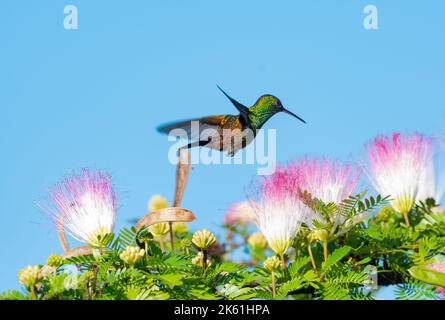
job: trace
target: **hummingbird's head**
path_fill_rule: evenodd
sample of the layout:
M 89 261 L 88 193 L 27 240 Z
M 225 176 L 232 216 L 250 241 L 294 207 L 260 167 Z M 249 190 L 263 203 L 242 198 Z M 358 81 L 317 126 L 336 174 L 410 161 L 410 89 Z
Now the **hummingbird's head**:
M 303 119 L 285 108 L 281 102 L 278 98 L 272 95 L 262 95 L 254 105 L 259 112 L 264 112 L 273 115 L 277 113 L 282 112 L 286 113 L 296 118 L 304 123 L 306 123 Z

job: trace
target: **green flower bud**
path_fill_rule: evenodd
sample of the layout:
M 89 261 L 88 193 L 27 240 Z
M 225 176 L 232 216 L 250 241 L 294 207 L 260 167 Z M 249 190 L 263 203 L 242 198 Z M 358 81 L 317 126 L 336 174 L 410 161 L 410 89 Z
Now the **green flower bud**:
M 267 241 L 264 235 L 260 232 L 256 232 L 252 234 L 251 234 L 248 239 L 247 241 L 250 246 L 254 249 L 265 249 L 267 245 Z
M 144 242 L 148 242 L 153 239 L 153 237 L 151 233 L 147 232 L 143 233 L 143 234 L 139 236 L 138 240 L 140 243 Z
M 52 254 L 48 256 L 46 263 L 49 266 L 54 267 L 56 268 L 61 266 L 64 264 L 64 260 L 62 256 L 58 254 Z
M 88 270 L 84 272 L 83 272 L 81 276 L 81 280 L 84 281 L 88 278 L 90 280 L 92 280 L 94 277 L 94 272 L 92 270 Z M 69 280 L 75 282 L 75 277 L 71 277 L 73 278 Z
M 198 252 L 198 254 L 192 259 L 192 263 L 199 266 L 203 267 L 203 256 L 202 252 Z M 208 268 L 211 264 L 211 262 L 209 258 L 207 258 L 207 266 Z
M 128 264 L 128 265 L 133 266 L 144 256 L 145 252 L 145 250 L 135 246 L 127 246 L 126 248 L 120 255 L 121 260 Z
M 150 198 L 148 206 L 149 212 L 151 212 L 158 211 L 158 210 L 170 207 L 170 205 L 167 199 L 159 195 L 155 195 Z
M 281 264 L 280 260 L 277 256 L 273 256 L 268 258 L 264 261 L 264 265 L 263 263 L 265 269 L 271 272 L 277 271 L 280 268 Z
M 18 274 L 18 278 L 20 283 L 28 287 L 33 287 L 40 282 L 43 278 L 43 276 L 41 272 L 41 267 L 37 265 L 33 266 L 30 265 L 20 270 Z
M 316 241 L 327 242 L 328 242 L 329 238 L 329 233 L 327 230 L 321 229 L 316 229 L 318 230 L 311 231 L 308 236 L 308 239 L 311 243 Z
M 164 236 L 168 233 L 170 228 L 169 227 L 168 223 L 157 223 L 159 224 L 155 224 L 148 227 L 148 229 L 155 237 L 160 238 Z
M 202 249 L 206 249 L 210 247 L 216 243 L 216 238 L 213 233 L 212 233 L 206 229 L 202 229 L 194 233 L 192 239 L 193 244 L 197 246 L 198 248 Z
M 182 248 L 186 248 L 190 247 L 192 243 L 190 239 L 183 239 L 180 244 Z
M 381 208 L 379 212 L 376 216 L 375 218 L 377 222 L 389 222 L 393 216 L 394 214 L 394 209 L 390 206 L 385 206 Z
M 183 222 L 177 222 L 173 223 L 173 231 L 176 233 L 187 233 L 189 229 L 187 223 Z

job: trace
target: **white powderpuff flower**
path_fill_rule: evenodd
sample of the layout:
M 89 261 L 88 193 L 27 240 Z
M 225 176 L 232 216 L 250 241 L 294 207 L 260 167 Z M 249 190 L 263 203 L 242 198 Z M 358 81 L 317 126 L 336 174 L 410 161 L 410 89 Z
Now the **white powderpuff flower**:
M 231 225 L 237 225 L 235 224 L 243 225 L 247 225 L 253 223 L 255 219 L 255 214 L 252 206 L 249 201 L 238 202 L 233 204 L 229 206 L 224 217 L 224 224 Z
M 422 135 L 417 133 L 405 135 L 399 133 L 395 133 L 390 137 L 380 135 L 366 145 L 370 162 L 368 173 L 373 184 L 376 190 L 384 196 L 390 196 L 392 199 L 391 204 L 395 210 L 401 213 L 405 216 L 410 212 L 418 196 L 419 184 L 425 164 L 425 158 L 421 155 L 426 145 L 430 143 L 430 139 Z
M 355 166 L 351 164 L 327 158 L 303 158 L 292 165 L 292 169 L 298 171 L 301 181 L 300 188 L 308 191 L 313 196 L 319 199 L 325 203 L 334 203 L 339 204 L 353 194 L 360 179 L 360 170 Z
M 51 217 L 56 224 L 62 226 L 66 232 L 79 241 L 95 246 L 100 245 L 99 238 L 111 233 L 114 229 L 116 217 L 116 195 L 112 185 L 110 176 L 102 172 L 83 169 L 80 174 L 71 176 L 66 178 L 56 185 L 50 192 L 50 196 L 54 202 L 54 206 L 43 206 L 43 208 Z
M 441 142 L 441 146 L 439 147 L 432 142 L 432 140 L 424 142 L 422 153 L 422 162 L 420 177 L 418 184 L 418 191 L 416 199 L 417 202 L 424 201 L 430 198 L 440 202 L 445 190 L 445 150 L 445 140 L 443 137 L 439 142 Z
M 264 235 L 271 249 L 280 256 L 284 255 L 291 245 L 293 240 L 297 234 L 302 222 L 304 221 L 305 213 L 308 212 L 308 207 L 296 198 L 288 197 L 278 200 L 274 200 L 266 199 L 258 204 L 257 219 L 257 225 L 258 227 Z
M 310 210 L 299 198 L 293 190 L 293 181 L 286 170 L 278 170 L 272 175 L 264 179 L 260 188 L 259 199 L 251 202 L 255 212 L 255 219 L 257 226 L 266 238 L 270 248 L 277 254 L 282 257 L 291 245 L 301 226 Z
M 340 205 L 343 201 L 351 196 L 355 190 L 360 179 L 361 171 L 358 167 L 352 164 L 339 161 L 327 158 L 311 158 L 307 157 L 293 163 L 289 166 L 288 170 L 301 191 L 307 191 L 312 198 L 317 198 L 326 204 L 333 203 Z M 306 222 L 309 228 L 314 229 L 313 220 L 325 221 L 320 214 L 312 210 Z M 338 214 L 331 219 L 339 224 L 343 223 L 345 219 L 343 215 Z

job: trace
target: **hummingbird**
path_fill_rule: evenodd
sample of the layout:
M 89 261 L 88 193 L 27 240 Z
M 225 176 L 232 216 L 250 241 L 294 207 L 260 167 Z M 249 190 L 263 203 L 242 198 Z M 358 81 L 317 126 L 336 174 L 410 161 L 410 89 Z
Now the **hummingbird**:
M 214 149 L 223 152 L 232 157 L 240 150 L 244 148 L 254 140 L 257 134 L 257 130 L 261 129 L 266 122 L 274 115 L 281 112 L 286 113 L 296 118 L 306 124 L 305 120 L 285 108 L 279 99 L 273 95 L 269 94 L 262 95 L 258 99 L 252 106 L 248 107 L 242 104 L 227 94 L 221 87 L 217 85 L 218 88 L 236 108 L 240 113 L 237 115 L 227 114 L 210 116 L 169 123 L 158 127 L 158 131 L 165 134 L 169 134 L 175 129 L 183 129 L 189 143 L 181 148 L 189 149 L 195 147 L 204 147 Z M 193 125 L 195 123 L 195 131 Z

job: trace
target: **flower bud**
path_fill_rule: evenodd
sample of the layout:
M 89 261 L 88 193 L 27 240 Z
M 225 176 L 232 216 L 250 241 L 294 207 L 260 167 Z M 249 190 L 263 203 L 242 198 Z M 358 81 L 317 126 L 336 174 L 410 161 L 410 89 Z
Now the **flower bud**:
M 176 222 L 174 223 L 173 224 L 173 231 L 176 233 L 187 233 L 188 231 L 188 227 L 187 223 L 183 222 Z
M 159 195 L 155 195 L 150 198 L 148 205 L 149 212 L 151 212 L 158 211 L 158 210 L 170 207 L 170 205 L 167 199 Z
M 267 241 L 263 234 L 260 232 L 256 232 L 252 234 L 251 234 L 248 239 L 247 241 L 249 245 L 250 246 L 254 249 L 265 249 L 267 245 Z
M 139 243 L 148 242 L 153 239 L 153 235 L 149 232 L 145 232 L 141 234 L 138 239 Z
M 64 260 L 62 256 L 57 254 L 52 254 L 48 256 L 46 263 L 48 266 L 55 267 L 59 267 L 64 264 Z
M 84 271 L 80 277 L 80 279 L 82 282 L 88 280 L 86 279 L 92 280 L 94 277 L 94 272 L 91 270 L 86 270 L 85 273 Z M 74 284 L 79 280 L 74 277 L 71 278 L 73 279 L 68 280 L 68 283 L 71 282 L 75 283 Z
M 192 263 L 199 266 L 203 267 L 203 256 L 202 252 L 198 252 L 198 254 L 192 259 Z M 211 262 L 209 258 L 207 258 L 207 266 L 208 268 L 211 264 Z
M 212 233 L 206 229 L 202 229 L 194 233 L 192 239 L 193 244 L 195 244 L 198 248 L 202 249 L 206 249 L 210 247 L 216 243 L 216 238 L 213 233 Z
M 277 256 L 273 256 L 268 258 L 264 261 L 264 265 L 263 263 L 265 269 L 271 272 L 277 271 L 280 268 L 281 264 L 281 263 L 278 257 Z
M 191 246 L 192 243 L 190 239 L 185 239 L 181 240 L 180 246 L 183 248 L 187 248 Z
M 18 278 L 20 283 L 28 287 L 33 287 L 43 279 L 43 277 L 41 271 L 41 267 L 37 265 L 33 266 L 30 265 L 25 268 L 21 269 L 18 274 Z
M 120 254 L 120 258 L 126 263 L 131 266 L 134 266 L 140 259 L 140 258 L 144 256 L 145 252 L 145 250 L 135 246 L 127 246 L 125 250 Z
M 383 206 L 378 213 L 375 218 L 377 222 L 389 222 L 394 214 L 394 209 L 390 206 Z
M 168 223 L 157 223 L 159 224 L 155 224 L 148 227 L 148 229 L 155 237 L 160 238 L 166 235 L 169 231 L 169 227 Z
M 317 229 L 315 230 L 310 232 L 308 236 L 308 239 L 311 243 L 316 241 L 327 242 L 328 242 L 329 238 L 329 233 L 327 230 L 321 229 Z

